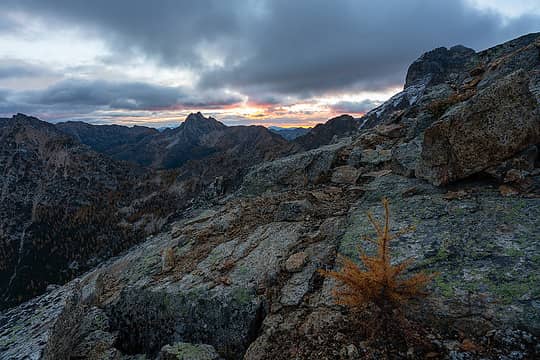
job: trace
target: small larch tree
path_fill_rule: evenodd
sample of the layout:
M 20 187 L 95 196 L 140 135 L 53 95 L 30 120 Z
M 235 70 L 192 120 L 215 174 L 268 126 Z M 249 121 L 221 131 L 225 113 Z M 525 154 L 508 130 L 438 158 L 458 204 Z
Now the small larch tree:
M 413 231 L 413 227 L 401 230 L 394 234 L 390 232 L 390 218 L 389 203 L 387 199 L 383 199 L 382 203 L 384 207 L 384 223 L 377 221 L 370 212 L 366 215 L 376 231 L 376 240 L 365 235 L 364 240 L 376 244 L 378 250 L 374 256 L 369 256 L 365 251 L 360 250 L 361 267 L 353 261 L 345 257 L 341 258 L 342 266 L 340 271 L 331 271 L 321 270 L 322 275 L 336 279 L 342 284 L 332 291 L 338 304 L 344 305 L 355 311 L 361 311 L 369 309 L 373 317 L 373 336 L 381 332 L 388 333 L 388 326 L 402 325 L 403 318 L 402 307 L 412 300 L 426 296 L 425 288 L 435 274 L 418 273 L 405 276 L 405 272 L 414 261 L 410 259 L 392 265 L 390 250 L 390 242 L 403 234 Z

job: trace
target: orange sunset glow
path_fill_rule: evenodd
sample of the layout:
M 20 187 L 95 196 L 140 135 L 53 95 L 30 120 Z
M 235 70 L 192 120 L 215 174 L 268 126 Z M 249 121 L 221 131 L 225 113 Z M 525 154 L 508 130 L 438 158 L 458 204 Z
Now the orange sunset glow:
M 382 102 L 401 90 L 401 87 L 394 87 L 382 92 L 365 92 L 349 94 L 344 94 L 313 98 L 306 101 L 291 102 L 290 104 L 280 104 L 258 103 L 247 99 L 236 104 L 208 108 L 200 107 L 194 107 L 179 109 L 156 109 L 149 111 L 107 110 L 97 111 L 96 116 L 101 119 L 98 123 L 106 124 L 112 122 L 128 126 L 137 125 L 142 125 L 154 127 L 176 126 L 190 113 L 200 111 L 221 121 L 228 125 L 247 125 L 276 126 L 285 128 L 298 127 L 312 127 L 329 119 L 346 113 L 355 117 L 360 117 L 370 110 L 369 107 L 362 111 L 339 106 L 344 103 L 355 103 L 355 100 L 362 100 L 367 99 L 375 105 Z M 88 120 L 87 116 L 75 117 L 80 120 Z M 54 114 L 46 114 L 50 117 Z

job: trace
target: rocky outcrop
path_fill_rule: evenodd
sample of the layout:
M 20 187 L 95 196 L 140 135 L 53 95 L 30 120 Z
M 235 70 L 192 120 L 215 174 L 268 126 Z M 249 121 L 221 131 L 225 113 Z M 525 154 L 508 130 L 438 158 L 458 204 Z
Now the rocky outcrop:
M 405 88 L 420 84 L 427 86 L 431 86 L 443 83 L 452 75 L 457 73 L 465 74 L 467 67 L 471 66 L 474 62 L 476 53 L 473 49 L 458 45 L 448 49 L 443 47 L 432 50 L 424 54 L 418 59 L 410 65 L 406 75 Z
M 524 70 L 519 70 L 483 89 L 468 101 L 447 112 L 444 116 L 425 131 L 421 157 L 416 169 L 416 175 L 438 185 L 444 184 L 465 178 L 497 164 L 533 144 L 540 143 L 540 105 L 529 90 L 529 79 Z
M 336 144 L 323 147 L 262 164 L 253 168 L 245 177 L 240 191 L 245 194 L 261 194 L 267 191 L 274 191 L 291 186 L 300 187 L 319 182 L 330 175 L 330 170 L 338 159 L 338 151 L 346 147 L 349 143 L 346 139 Z

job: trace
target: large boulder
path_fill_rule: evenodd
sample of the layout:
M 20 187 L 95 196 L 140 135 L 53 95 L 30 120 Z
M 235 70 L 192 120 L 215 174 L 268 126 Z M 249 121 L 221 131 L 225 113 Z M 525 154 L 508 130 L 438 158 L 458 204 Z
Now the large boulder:
M 525 71 L 519 70 L 494 83 L 477 94 L 468 101 L 457 106 L 449 111 L 438 121 L 425 131 L 420 159 L 416 169 L 416 176 L 423 178 L 436 185 L 443 185 L 456 180 L 462 179 L 499 163 L 531 145 L 540 142 L 540 106 L 529 89 L 529 78 Z

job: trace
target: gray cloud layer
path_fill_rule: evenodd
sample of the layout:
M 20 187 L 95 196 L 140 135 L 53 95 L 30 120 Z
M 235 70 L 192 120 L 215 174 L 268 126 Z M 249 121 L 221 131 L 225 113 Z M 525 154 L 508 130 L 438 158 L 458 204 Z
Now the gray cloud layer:
M 23 62 L 10 59 L 0 59 L 0 79 L 7 79 L 16 78 L 38 76 L 49 75 L 52 73 L 49 69 L 39 66 Z
M 134 110 L 147 109 L 165 109 L 178 106 L 188 107 L 199 106 L 211 107 L 235 104 L 241 100 L 240 98 L 223 94 L 218 92 L 206 92 L 203 97 L 194 95 L 190 92 L 178 87 L 169 87 L 137 82 L 108 82 L 101 80 L 90 81 L 68 80 L 57 83 L 43 91 L 25 92 L 22 96 L 27 102 L 47 105 L 64 104 L 104 106 L 115 109 L 130 109 Z
M 287 95 L 302 98 L 328 93 L 352 90 L 379 90 L 402 83 L 407 66 L 423 52 L 439 46 L 450 46 L 460 43 L 477 49 L 484 48 L 528 32 L 540 30 L 540 17 L 532 15 L 503 20 L 498 13 L 477 11 L 461 1 L 403 0 L 366 1 L 348 0 L 226 0 L 164 0 L 160 1 L 132 0 L 95 0 L 91 1 L 59 0 L 3 0 L 0 9 L 21 11 L 40 17 L 49 22 L 69 24 L 91 29 L 106 40 L 115 55 L 124 57 L 133 52 L 158 60 L 164 66 L 185 66 L 195 70 L 201 75 L 199 91 L 231 88 L 256 99 L 279 99 Z M 45 104 L 81 104 L 129 108 L 160 107 L 173 103 L 183 96 L 170 89 L 154 88 L 150 85 L 128 86 L 124 84 L 104 86 L 98 82 L 85 84 L 61 83 L 36 96 Z M 209 66 L 205 60 L 209 52 L 220 58 L 225 66 Z M 0 63 L 0 77 L 9 72 Z M 0 31 L 10 31 L 7 23 Z M 191 104 L 205 104 L 192 99 Z
M 0 89 L 0 114 L 8 115 L 14 109 L 19 112 L 38 113 L 63 112 L 69 112 L 89 113 L 96 110 L 113 110 L 117 109 L 134 110 L 163 110 L 179 108 L 213 108 L 236 104 L 243 99 L 218 91 L 208 91 L 195 95 L 191 89 L 187 90 L 179 87 L 169 87 L 137 82 L 109 82 L 101 80 L 84 81 L 80 80 L 66 80 L 57 83 L 43 90 L 25 91 L 10 91 L 6 89 Z

